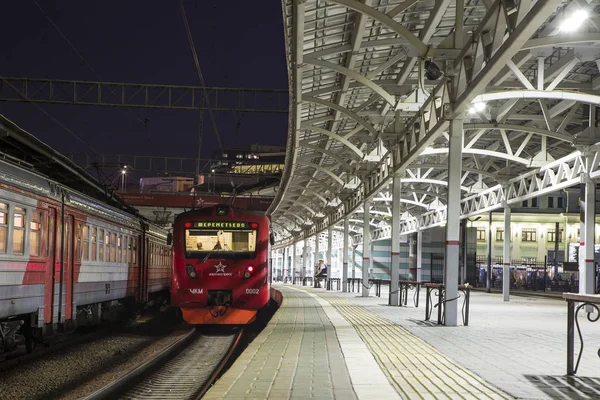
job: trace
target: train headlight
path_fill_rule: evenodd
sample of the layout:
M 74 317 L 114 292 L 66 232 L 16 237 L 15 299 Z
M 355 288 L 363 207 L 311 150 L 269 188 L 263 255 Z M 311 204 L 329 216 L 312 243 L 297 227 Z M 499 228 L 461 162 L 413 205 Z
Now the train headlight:
M 193 265 L 189 264 L 186 265 L 186 270 L 189 277 L 193 279 L 197 279 L 198 277 L 197 273 Z
M 250 265 L 248 266 L 247 266 L 245 271 L 244 274 L 244 278 L 249 278 L 253 272 L 254 270 L 254 266 Z

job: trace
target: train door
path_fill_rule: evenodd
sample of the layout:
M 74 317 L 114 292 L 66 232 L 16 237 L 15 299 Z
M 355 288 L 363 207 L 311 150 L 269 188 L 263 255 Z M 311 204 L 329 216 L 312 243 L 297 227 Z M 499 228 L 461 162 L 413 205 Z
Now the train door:
M 57 290 L 55 277 L 57 262 L 56 258 L 55 243 L 57 226 L 56 228 L 57 209 L 50 207 L 47 213 L 47 228 L 46 233 L 47 237 L 46 252 L 47 259 L 46 268 L 45 290 L 44 301 L 44 320 L 46 324 L 52 324 L 56 315 L 55 306 L 55 293 L 57 296 Z
M 145 235 L 143 234 L 137 237 L 137 248 L 133 250 L 136 252 L 136 257 L 138 272 L 138 291 L 137 298 L 140 303 L 145 303 L 145 287 L 144 283 L 146 279 L 147 270 L 146 266 L 145 251 Z
M 73 302 L 74 300 L 74 242 L 74 216 L 67 214 L 65 217 L 65 240 L 63 274 L 63 281 L 66 293 L 65 298 L 66 303 L 65 306 L 65 319 L 70 319 L 74 318 Z

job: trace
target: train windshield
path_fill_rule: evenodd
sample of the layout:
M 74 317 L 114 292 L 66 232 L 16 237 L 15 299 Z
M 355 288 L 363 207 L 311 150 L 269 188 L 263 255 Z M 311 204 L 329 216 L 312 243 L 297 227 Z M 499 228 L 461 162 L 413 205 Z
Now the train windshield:
M 186 224 L 185 235 L 186 258 L 253 258 L 256 250 L 258 224 L 254 223 L 236 222 L 214 222 L 196 222 Z

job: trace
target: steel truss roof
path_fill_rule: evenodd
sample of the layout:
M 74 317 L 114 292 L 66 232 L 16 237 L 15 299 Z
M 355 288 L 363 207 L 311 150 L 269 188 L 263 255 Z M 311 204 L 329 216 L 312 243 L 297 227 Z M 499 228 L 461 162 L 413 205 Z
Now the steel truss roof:
M 402 234 L 445 223 L 449 120 L 463 119 L 464 135 L 461 216 L 465 217 L 578 184 L 584 176 L 595 179 L 598 172 L 596 106 L 600 104 L 600 1 L 596 0 L 403 0 L 283 0 L 283 8 L 290 87 L 290 120 L 286 166 L 281 187 L 270 211 L 281 246 L 308 237 L 342 221 L 347 216 L 356 221 L 354 242 L 361 240 L 363 206 L 369 199 L 373 239 L 390 238 L 392 176 L 402 176 Z M 576 32 L 562 32 L 559 25 L 579 9 L 587 10 L 589 17 Z M 443 72 L 443 77 L 427 79 L 425 60 L 432 62 Z M 472 104 L 482 105 L 474 112 Z

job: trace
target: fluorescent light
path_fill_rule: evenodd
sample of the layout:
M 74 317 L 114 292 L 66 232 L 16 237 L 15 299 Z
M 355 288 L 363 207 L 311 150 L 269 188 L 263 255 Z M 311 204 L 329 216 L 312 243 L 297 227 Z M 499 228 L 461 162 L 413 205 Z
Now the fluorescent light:
M 473 114 L 484 111 L 486 107 L 486 103 L 484 102 L 473 102 L 471 107 L 469 111 Z
M 569 17 L 565 18 L 562 22 L 560 26 L 560 30 L 564 32 L 572 32 L 578 29 L 589 16 L 588 12 L 581 9 L 576 11 Z

